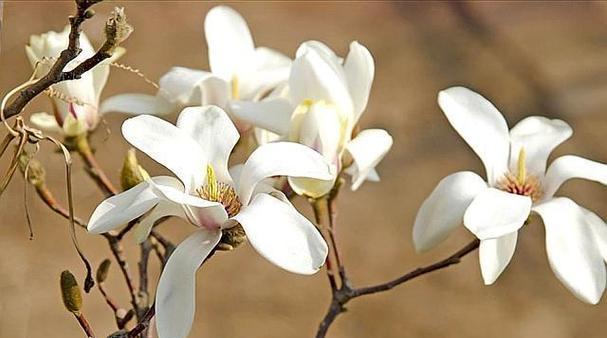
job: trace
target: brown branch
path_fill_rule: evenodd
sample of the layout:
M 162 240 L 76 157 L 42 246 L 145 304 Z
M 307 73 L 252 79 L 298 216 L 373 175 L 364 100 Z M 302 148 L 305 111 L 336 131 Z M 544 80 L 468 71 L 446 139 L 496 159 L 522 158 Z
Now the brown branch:
M 459 263 L 462 258 L 468 254 L 476 250 L 479 246 L 480 242 L 478 239 L 474 239 L 464 247 L 445 259 L 430 265 L 413 270 L 391 281 L 372 286 L 359 288 L 352 288 L 348 285 L 344 285 L 333 294 L 332 300 L 328 310 L 325 316 L 321 322 L 317 331 L 316 338 L 324 338 L 330 326 L 334 321 L 338 315 L 346 311 L 345 304 L 355 298 L 371 294 L 387 291 L 399 285 L 431 272 L 443 269 L 452 265 Z
M 79 324 L 86 334 L 88 338 L 94 338 L 95 336 L 93 331 L 89 323 L 86 319 L 84 315 L 82 313 L 78 312 L 79 313 L 74 313 L 74 315 L 77 320 Z
M 315 219 L 316 224 L 319 231 L 322 235 L 324 229 L 330 228 L 324 224 L 324 218 L 326 218 L 327 212 L 327 198 L 320 198 L 318 199 L 311 199 L 310 202 L 313 208 Z M 329 282 L 331 288 L 332 294 L 336 294 L 335 293 L 338 289 L 337 281 L 334 273 L 333 268 L 332 258 L 329 251 L 329 254 L 326 259 L 325 264 L 326 271 Z
M 73 140 L 77 151 L 85 163 L 86 165 L 87 172 L 90 176 L 104 193 L 109 196 L 118 194 L 118 190 L 113 185 L 97 161 L 90 146 L 86 135 L 79 135 Z

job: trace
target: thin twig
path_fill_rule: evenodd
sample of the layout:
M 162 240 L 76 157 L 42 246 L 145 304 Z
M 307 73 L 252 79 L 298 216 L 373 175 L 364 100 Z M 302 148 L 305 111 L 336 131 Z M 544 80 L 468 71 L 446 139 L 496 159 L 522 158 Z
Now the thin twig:
M 74 313 L 74 315 L 77 320 L 79 324 L 86 334 L 88 338 L 93 338 L 96 336 L 95 335 L 89 323 L 86 319 L 84 315 L 81 313 Z
M 81 157 L 85 163 L 87 167 L 87 172 L 96 183 L 108 196 L 115 195 L 119 192 L 113 185 L 103 170 L 98 163 L 94 154 L 88 142 L 86 135 L 81 135 L 76 137 L 75 142 L 76 149 Z
M 325 224 L 323 219 L 327 218 L 327 198 L 319 198 L 317 199 L 311 199 L 310 202 L 313 208 L 316 224 L 321 234 L 323 234 L 323 230 L 329 228 Z M 337 281 L 333 269 L 332 258 L 330 252 L 326 259 L 325 266 L 327 275 L 332 292 L 333 295 L 338 289 Z

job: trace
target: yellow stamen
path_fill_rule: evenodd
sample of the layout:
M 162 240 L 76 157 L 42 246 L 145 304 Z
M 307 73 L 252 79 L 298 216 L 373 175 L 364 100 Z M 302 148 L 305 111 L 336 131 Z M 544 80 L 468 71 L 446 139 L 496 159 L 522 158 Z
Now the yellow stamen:
M 208 199 L 211 200 L 215 201 L 219 199 L 219 193 L 218 184 L 213 167 L 211 165 L 207 165 L 207 183 Z
M 517 180 L 519 184 L 523 184 L 525 183 L 526 175 L 526 169 L 525 165 L 526 155 L 524 148 L 521 148 L 519 153 L 518 162 L 518 173 Z
M 232 99 L 234 100 L 238 100 L 239 98 L 239 80 L 237 76 L 235 75 L 234 74 L 231 80 L 231 89 Z

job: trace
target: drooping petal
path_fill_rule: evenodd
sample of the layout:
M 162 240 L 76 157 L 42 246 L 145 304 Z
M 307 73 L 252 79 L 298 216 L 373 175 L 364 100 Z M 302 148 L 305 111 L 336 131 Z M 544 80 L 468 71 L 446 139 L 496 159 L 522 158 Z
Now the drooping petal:
M 492 285 L 505 269 L 509 263 L 515 251 L 518 234 L 517 232 L 512 232 L 512 233 L 493 239 L 482 240 L 479 247 L 479 258 L 482 275 L 485 285 Z
M 99 204 L 91 216 L 87 226 L 88 233 L 96 234 L 103 233 L 114 229 L 142 215 L 156 205 L 160 199 L 150 188 L 149 182 L 143 182 L 130 189 L 114 196 L 110 197 Z
M 241 120 L 280 135 L 288 134 L 290 126 L 291 118 L 294 109 L 289 100 L 282 98 L 272 98 L 260 102 L 244 101 L 234 101 L 230 102 L 229 107 L 230 112 L 236 117 Z
M 206 154 L 195 140 L 191 138 L 188 133 L 168 122 L 153 116 L 147 115 L 143 115 L 128 119 L 122 124 L 122 131 L 123 135 L 128 142 L 170 170 L 184 183 L 187 192 L 192 191 L 201 186 L 205 177 L 207 162 Z
M 173 110 L 173 105 L 171 104 L 161 96 L 154 96 L 145 94 L 131 93 L 119 94 L 106 99 L 101 104 L 100 109 L 100 113 L 103 114 L 110 112 L 118 112 L 136 115 L 161 115 L 169 113 Z
M 201 198 L 184 193 L 182 189 L 175 188 L 174 185 L 153 184 L 152 188 L 156 194 L 166 200 L 171 201 L 183 207 L 185 215 L 187 215 L 188 220 L 195 225 L 211 229 L 218 229 L 227 219 L 227 214 L 224 207 L 221 203 L 208 201 Z
M 509 137 L 507 123 L 499 111 L 486 99 L 480 95 L 464 87 L 452 87 L 439 92 L 438 99 L 439 105 L 454 128 L 481 159 L 486 169 L 489 183 L 493 185 L 499 177 L 507 171 L 509 152 Z
M 555 198 L 534 207 L 534 209 L 543 219 L 546 232 L 546 247 L 549 263 L 556 276 L 573 294 L 581 300 L 593 304 L 598 303 L 605 288 L 606 280 L 605 264 L 595 241 L 593 230 L 591 226 L 587 221 L 584 211 L 574 202 L 567 198 Z
M 208 72 L 181 67 L 173 67 L 169 72 L 162 76 L 159 82 L 160 89 L 158 95 L 175 104 L 179 107 L 206 105 L 216 105 L 220 107 L 225 107 L 229 99 L 230 93 L 230 85 L 227 81 Z
M 237 188 L 238 194 L 243 205 L 247 205 L 251 197 L 257 183 L 268 177 L 275 176 L 304 177 L 312 178 L 320 180 L 332 180 L 334 176 L 330 167 L 319 153 L 307 147 L 300 144 L 289 142 L 276 142 L 266 144 L 261 146 L 254 151 L 245 163 L 242 172 Z
M 158 284 L 156 295 L 156 325 L 159 338 L 183 338 L 187 337 L 194 319 L 196 298 L 196 272 L 200 266 L 220 240 L 221 236 L 221 231 L 198 230 L 179 244 L 166 263 Z
M 531 197 L 508 193 L 494 188 L 487 188 L 477 195 L 469 206 L 464 215 L 464 225 L 478 238 L 482 240 L 497 238 L 516 231 L 523 226 L 530 213 L 532 202 Z
M 223 182 L 231 184 L 232 181 L 228 172 L 228 163 L 229 157 L 240 136 L 235 126 L 226 113 L 220 108 L 216 106 L 203 106 L 201 107 L 189 107 L 184 109 L 179 116 L 177 123 L 177 127 L 185 132 L 193 139 L 197 141 L 200 147 L 207 158 L 209 164 L 213 166 L 218 179 Z
M 369 95 L 374 77 L 374 61 L 372 56 L 366 47 L 354 41 L 350 44 L 350 50 L 344 64 L 344 69 L 348 85 L 354 108 L 354 117 L 352 123 L 356 124 L 367 105 Z
M 607 165 L 580 157 L 571 155 L 567 155 L 555 159 L 548 168 L 543 182 L 544 194 L 544 198 L 547 199 L 553 196 L 560 186 L 569 179 L 574 178 L 580 178 L 598 182 L 607 186 Z
M 204 24 L 205 34 L 209 52 L 209 62 L 212 72 L 227 81 L 231 80 L 233 76 L 242 71 L 245 71 L 251 68 L 255 50 L 253 40 L 247 24 L 242 16 L 237 12 L 231 8 L 226 6 L 218 6 L 211 9 L 207 15 Z
M 45 131 L 56 132 L 61 132 L 62 130 L 61 126 L 58 125 L 56 118 L 52 115 L 45 112 L 38 112 L 40 113 L 35 113 L 30 116 L 30 122 L 40 129 Z
M 526 154 L 526 165 L 527 171 L 540 177 L 544 175 L 548 158 L 553 149 L 569 138 L 572 134 L 572 129 L 566 122 L 556 119 L 550 119 L 539 116 L 531 116 L 522 120 L 510 130 L 510 136 L 511 143 L 510 164 L 510 168 L 516 168 L 520 150 L 523 148 Z
M 607 262 L 607 223 L 592 211 L 579 207 L 583 209 L 586 217 L 586 220 L 591 227 L 598 248 L 605 262 Z
M 353 110 L 353 104 L 343 70 L 341 66 L 337 67 L 327 60 L 319 53 L 312 49 L 310 49 L 293 62 L 289 79 L 289 92 L 293 104 L 298 105 L 307 100 L 319 101 L 323 100 L 336 105 L 342 113 L 351 118 Z
M 356 190 L 363 183 L 370 173 L 384 157 L 392 146 L 393 140 L 391 136 L 384 130 L 380 129 L 369 129 L 362 131 L 352 140 L 346 145 L 346 149 L 352 157 L 353 161 L 352 167 L 354 168 L 352 183 L 352 190 Z
M 242 225 L 251 244 L 261 255 L 272 263 L 290 272 L 301 274 L 312 274 L 318 271 L 324 263 L 328 253 L 328 246 L 314 225 L 290 205 L 265 193 L 260 193 L 255 196 L 250 204 L 242 209 L 234 218 Z
M 476 196 L 487 187 L 487 183 L 479 176 L 475 173 L 471 172 L 458 172 L 448 176 L 441 180 L 429 197 L 424 201 L 417 214 L 413 228 L 413 241 L 416 251 L 421 252 L 429 250 L 447 238 L 453 229 L 462 224 L 465 211 Z

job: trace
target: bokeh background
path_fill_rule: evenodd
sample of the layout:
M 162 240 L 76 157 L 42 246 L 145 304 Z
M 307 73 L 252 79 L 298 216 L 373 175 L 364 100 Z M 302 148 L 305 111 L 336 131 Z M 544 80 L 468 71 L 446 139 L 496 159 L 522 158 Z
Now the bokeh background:
M 480 91 L 500 108 L 511 126 L 526 115 L 535 114 L 564 119 L 572 125 L 575 135 L 554 154 L 573 153 L 606 162 L 607 93 L 607 6 L 600 2 L 577 3 L 569 2 L 479 2 L 458 4 L 442 2 L 308 2 L 253 2 L 230 4 L 246 17 L 258 45 L 273 47 L 292 57 L 299 43 L 312 38 L 324 41 L 344 56 L 351 40 L 358 40 L 369 48 L 376 60 L 376 78 L 362 126 L 385 128 L 395 137 L 394 147 L 378 168 L 383 181 L 365 184 L 356 194 L 346 190 L 340 199 L 339 235 L 344 257 L 354 285 L 361 286 L 386 281 L 411 269 L 446 256 L 469 241 L 472 236 L 462 228 L 432 252 L 419 255 L 412 250 L 411 228 L 417 208 L 444 175 L 467 168 L 482 173 L 481 163 L 449 125 L 436 104 L 437 91 L 452 85 L 465 85 Z M 494 286 L 483 286 L 475 252 L 457 266 L 419 278 L 393 291 L 354 300 L 330 330 L 329 337 L 605 337 L 607 304 L 592 306 L 581 303 L 557 281 L 547 263 L 541 222 L 524 227 L 513 262 Z M 218 254 L 198 273 L 198 309 L 191 337 L 312 337 L 329 302 L 329 290 L 324 272 L 311 277 L 294 276 L 268 263 L 246 244 L 233 252 Z M 69 268 L 83 278 L 83 269 L 70 242 L 66 222 L 47 209 L 32 193 L 28 199 L 36 237 L 29 241 L 26 228 L 22 179 L 17 178 L 0 200 L 0 337 L 81 337 L 80 328 L 62 306 L 58 286 L 59 272 Z M 206 46 L 202 31 L 204 14 L 215 4 L 198 2 L 120 1 L 98 5 L 95 18 L 85 25 L 86 32 L 96 46 L 103 42 L 102 24 L 113 6 L 124 6 L 135 31 L 124 46 L 129 50 L 122 62 L 142 70 L 150 79 L 157 79 L 173 65 L 208 69 Z M 30 35 L 63 28 L 73 8 L 72 2 L 5 2 L 0 59 L 0 92 L 4 93 L 28 78 L 31 70 L 23 49 Z M 127 147 L 118 130 L 124 116 L 107 116 L 111 134 L 107 140 L 101 131 L 94 138 L 98 158 L 114 182 L 118 182 L 119 167 Z M 597 184 L 574 179 L 563 186 L 559 194 L 574 197 L 579 203 L 607 218 L 607 190 Z M 75 160 L 76 214 L 86 219 L 102 196 Z M 114 330 L 113 317 L 96 288 L 85 298 L 85 311 L 98 335 L 105 336 Z M 114 68 L 103 97 L 123 92 L 155 92 L 151 87 L 132 74 Z M 49 185 L 65 203 L 65 193 L 61 158 L 45 146 L 38 157 L 47 165 Z M 104 239 L 79 232 L 81 243 L 95 265 L 109 255 Z M 129 299 L 116 264 L 110 272 L 110 291 L 125 307 Z M 177 243 L 190 229 L 183 222 L 169 221 L 160 229 Z M 138 249 L 129 238 L 127 254 L 134 270 L 138 257 Z M 50 108 L 44 96 L 28 107 L 28 113 Z M 153 174 L 164 171 L 145 157 L 142 164 Z M 158 276 L 158 261 L 152 260 L 153 284 Z M 299 208 L 311 217 L 310 207 L 299 200 Z

